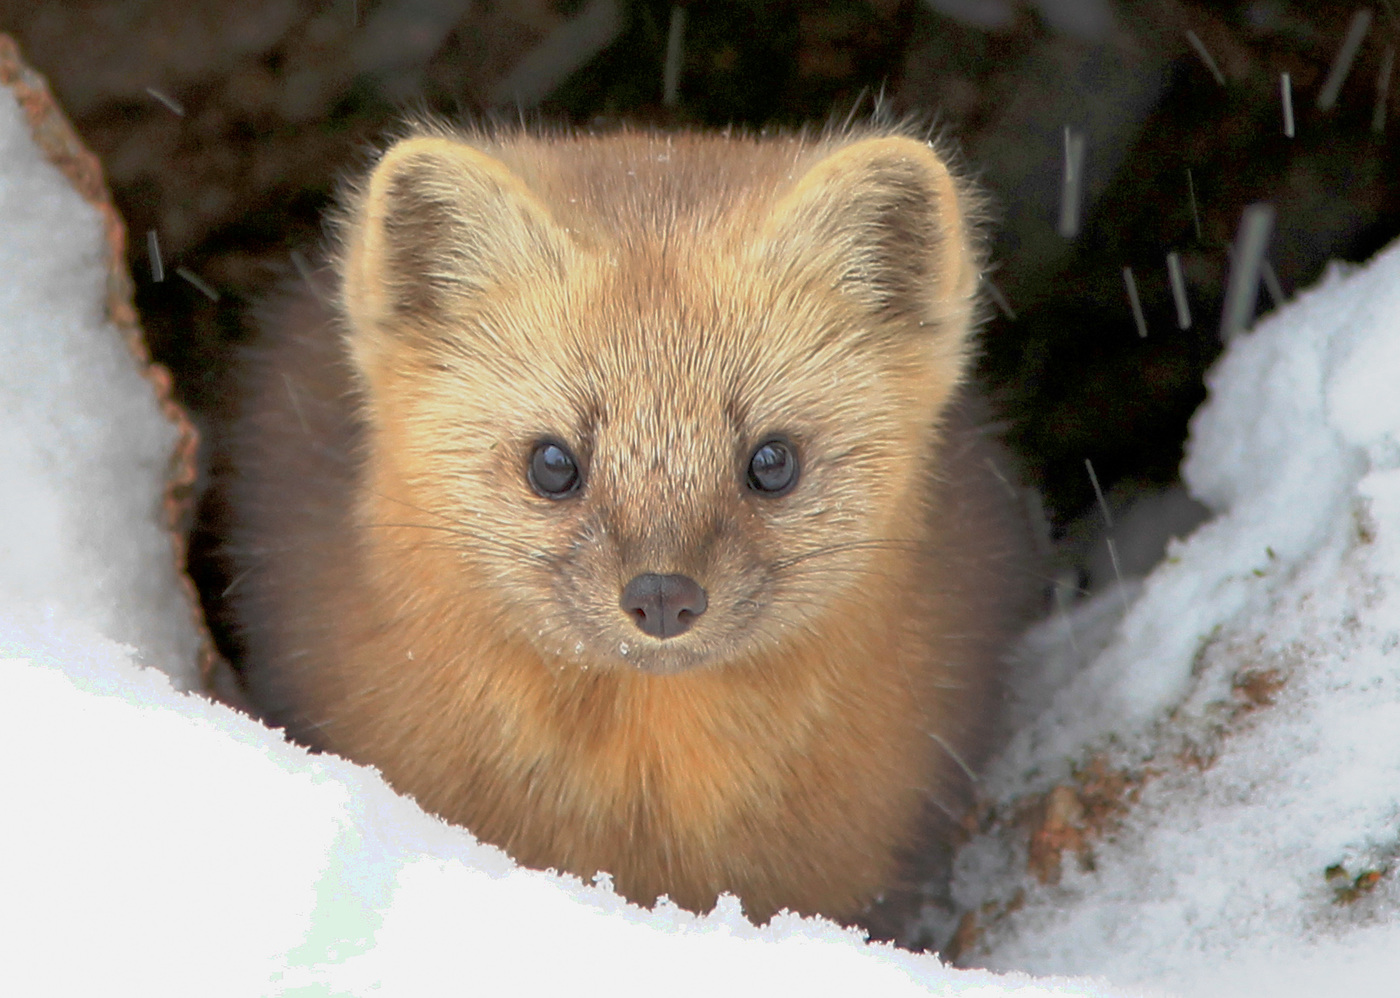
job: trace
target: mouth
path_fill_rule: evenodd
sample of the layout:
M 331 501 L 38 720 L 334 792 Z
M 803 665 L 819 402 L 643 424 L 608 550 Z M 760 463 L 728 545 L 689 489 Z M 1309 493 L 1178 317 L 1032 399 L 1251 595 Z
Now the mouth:
M 534 636 L 532 643 L 557 669 L 597 669 L 631 671 L 657 676 L 674 675 L 713 665 L 723 657 L 723 649 L 716 648 L 693 632 L 670 638 L 650 638 L 624 619 L 617 627 L 561 630 L 550 629 Z
M 754 614 L 761 604 L 753 597 L 734 602 L 732 598 L 707 607 L 683 608 L 674 615 L 685 625 L 677 629 L 638 619 L 638 609 L 649 615 L 653 607 L 644 603 L 646 590 L 639 596 L 634 592 L 617 607 L 599 606 L 584 598 L 561 598 L 559 612 L 544 632 L 535 636 L 535 644 L 563 666 L 631 671 L 653 676 L 668 676 L 720 666 L 752 651 Z
M 690 643 L 680 644 L 673 640 L 657 641 L 638 636 L 638 638 L 623 638 L 617 642 L 611 657 L 613 661 L 647 675 L 660 676 L 676 675 L 709 665 L 713 662 L 714 656 Z

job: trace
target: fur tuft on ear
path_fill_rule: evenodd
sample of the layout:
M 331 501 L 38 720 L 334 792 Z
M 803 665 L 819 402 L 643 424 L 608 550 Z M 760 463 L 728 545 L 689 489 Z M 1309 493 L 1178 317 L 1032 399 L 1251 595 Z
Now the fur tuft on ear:
M 347 226 L 343 263 L 342 303 L 352 328 L 363 334 L 392 327 L 412 328 L 447 318 L 481 294 L 506 281 L 542 270 L 562 270 L 571 243 L 548 210 L 503 163 L 463 142 L 440 136 L 408 138 L 388 149 L 371 174 Z
M 978 264 L 956 182 L 941 158 L 926 144 L 904 136 L 882 136 L 855 141 L 819 159 L 777 204 L 769 221 L 767 242 L 775 254 L 832 270 L 836 284 L 880 319 L 898 323 L 969 325 L 978 276 Z

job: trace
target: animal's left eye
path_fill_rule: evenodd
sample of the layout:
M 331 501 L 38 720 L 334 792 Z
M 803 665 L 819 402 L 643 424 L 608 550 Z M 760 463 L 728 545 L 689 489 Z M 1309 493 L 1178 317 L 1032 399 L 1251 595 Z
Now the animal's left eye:
M 777 497 L 790 492 L 797 482 L 799 475 L 799 464 L 795 446 L 783 439 L 771 439 L 758 446 L 750 459 L 747 471 L 747 485 L 755 492 L 770 497 Z
M 536 444 L 529 461 L 527 476 L 535 491 L 546 498 L 557 499 L 565 498 L 575 493 L 582 481 L 577 461 L 562 444 L 546 440 Z

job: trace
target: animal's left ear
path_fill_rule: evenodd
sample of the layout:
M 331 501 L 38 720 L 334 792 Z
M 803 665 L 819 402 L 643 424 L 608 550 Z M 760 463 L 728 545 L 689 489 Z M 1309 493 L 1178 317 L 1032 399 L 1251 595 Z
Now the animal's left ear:
M 775 207 L 766 228 L 766 246 L 780 259 L 803 261 L 831 274 L 836 284 L 878 317 L 895 322 L 967 326 L 978 279 L 978 266 L 957 185 L 943 161 L 926 144 L 899 135 L 859 140 L 830 153 L 810 167 Z

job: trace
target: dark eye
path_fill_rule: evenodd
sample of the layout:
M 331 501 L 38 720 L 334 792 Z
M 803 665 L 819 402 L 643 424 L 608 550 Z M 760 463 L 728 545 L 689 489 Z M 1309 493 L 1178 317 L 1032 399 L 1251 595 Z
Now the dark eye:
M 527 477 L 535 491 L 546 498 L 557 499 L 565 498 L 577 491 L 581 478 L 577 462 L 571 453 L 562 445 L 552 441 L 542 441 L 536 445 L 531 454 L 528 466 Z
M 750 460 L 747 472 L 747 483 L 752 490 L 768 496 L 777 496 L 785 494 L 795 486 L 799 472 L 797 455 L 793 446 L 785 440 L 775 439 L 761 444 L 754 452 Z

